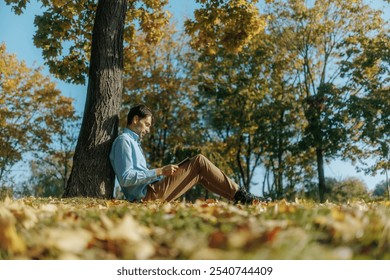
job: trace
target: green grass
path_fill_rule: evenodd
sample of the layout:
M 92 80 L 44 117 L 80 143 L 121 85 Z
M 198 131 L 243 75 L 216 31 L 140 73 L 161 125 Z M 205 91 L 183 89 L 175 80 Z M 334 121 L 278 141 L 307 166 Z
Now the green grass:
M 235 205 L 214 200 L 185 203 L 178 202 L 170 203 L 131 203 L 121 200 L 103 200 L 82 198 L 62 199 L 25 198 L 18 200 L 7 199 L 0 203 L 0 259 L 278 259 L 390 259 L 390 202 L 356 202 L 348 204 L 319 204 L 299 200 L 292 202 L 280 201 L 248 206 Z

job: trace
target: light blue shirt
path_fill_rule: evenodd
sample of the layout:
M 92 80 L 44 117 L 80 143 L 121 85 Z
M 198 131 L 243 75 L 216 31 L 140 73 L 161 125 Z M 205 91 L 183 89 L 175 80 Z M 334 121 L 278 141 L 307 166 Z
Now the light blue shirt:
M 130 129 L 125 128 L 122 134 L 116 138 L 112 146 L 110 154 L 110 160 L 122 190 L 125 196 L 129 201 L 140 200 L 145 197 L 147 190 L 147 185 L 158 180 L 155 170 L 149 170 L 147 166 L 145 157 L 142 149 L 140 145 L 140 140 L 138 135 Z

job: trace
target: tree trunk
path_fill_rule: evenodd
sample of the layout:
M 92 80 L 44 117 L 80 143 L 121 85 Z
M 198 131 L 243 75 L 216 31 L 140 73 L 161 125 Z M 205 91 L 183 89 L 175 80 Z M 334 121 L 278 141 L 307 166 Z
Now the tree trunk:
M 80 196 L 102 198 L 112 198 L 113 194 L 115 178 L 109 159 L 109 155 L 112 143 L 118 133 L 119 114 L 122 94 L 123 50 L 123 38 L 125 17 L 127 6 L 127 0 L 99 0 L 97 9 L 92 37 L 92 44 L 87 97 L 82 124 L 73 160 L 73 168 L 63 196 L 68 197 Z
M 278 199 L 281 199 L 283 195 L 284 190 L 283 181 L 283 174 L 284 170 L 283 161 L 283 148 L 284 150 L 283 141 L 283 135 L 282 130 L 283 132 L 284 118 L 284 110 L 282 109 L 280 113 L 277 132 L 276 135 L 277 135 L 278 147 L 278 152 L 277 156 L 278 160 L 277 179 L 277 189 L 276 194 Z
M 324 159 L 323 152 L 321 148 L 317 148 L 316 151 L 317 162 L 318 174 L 318 178 L 319 182 L 318 184 L 319 188 L 319 192 L 320 202 L 322 203 L 324 202 L 325 194 L 325 183 L 324 164 Z
M 386 185 L 388 193 L 388 198 L 390 202 L 390 187 L 388 173 L 387 166 L 385 167 L 386 169 L 385 168 L 386 180 Z

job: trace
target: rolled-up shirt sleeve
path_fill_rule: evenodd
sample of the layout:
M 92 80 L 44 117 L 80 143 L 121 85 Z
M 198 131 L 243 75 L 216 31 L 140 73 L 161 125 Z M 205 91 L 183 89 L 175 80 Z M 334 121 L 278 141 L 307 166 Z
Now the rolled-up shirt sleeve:
M 129 187 L 143 185 L 147 184 L 153 181 L 157 178 L 155 170 L 150 170 L 146 168 L 140 168 L 140 162 L 135 162 L 140 160 L 146 163 L 144 157 L 140 159 L 140 155 L 134 149 L 131 145 L 130 141 L 124 137 L 119 137 L 114 143 L 111 152 L 110 156 L 111 162 L 118 179 L 119 184 L 123 187 Z

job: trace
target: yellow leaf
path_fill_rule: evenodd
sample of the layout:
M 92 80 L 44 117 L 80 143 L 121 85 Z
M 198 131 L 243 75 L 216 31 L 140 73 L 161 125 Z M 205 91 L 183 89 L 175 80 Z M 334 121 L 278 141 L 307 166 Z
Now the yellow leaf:
M 92 234 L 86 230 L 80 229 L 73 230 L 69 229 L 52 229 L 47 232 L 47 246 L 52 246 L 62 251 L 76 254 L 80 253 L 86 249 L 89 243 L 92 238 Z
M 108 231 L 108 238 L 112 240 L 125 240 L 133 242 L 140 242 L 144 237 L 148 235 L 148 232 L 146 228 L 145 228 L 136 221 L 132 216 L 128 215 L 126 215 L 117 225 Z
M 0 206 L 0 248 L 5 250 L 11 253 L 24 253 L 26 250 L 26 246 L 24 241 L 17 233 L 15 225 L 15 219 L 11 212 L 7 209 Z

